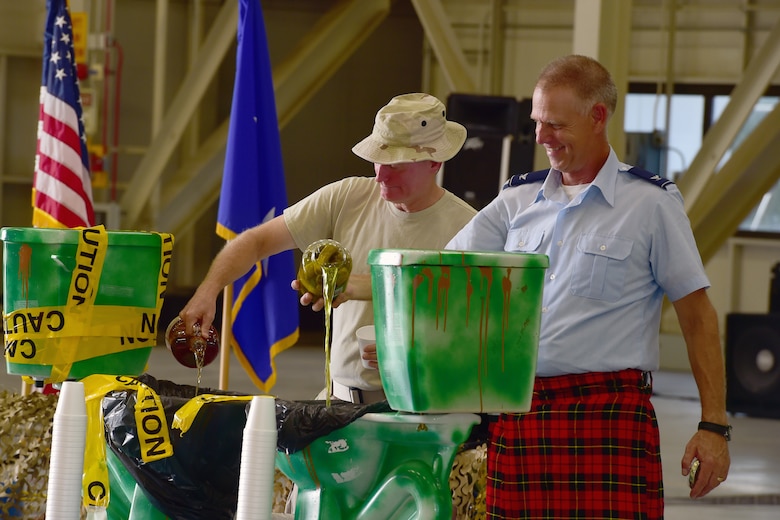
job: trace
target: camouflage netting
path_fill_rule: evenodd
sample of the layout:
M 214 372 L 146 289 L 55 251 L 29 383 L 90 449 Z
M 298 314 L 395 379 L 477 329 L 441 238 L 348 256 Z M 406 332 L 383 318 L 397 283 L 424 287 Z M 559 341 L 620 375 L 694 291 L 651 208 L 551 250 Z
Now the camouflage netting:
M 28 519 L 43 518 L 46 506 L 46 495 L 52 435 L 52 423 L 58 395 L 46 395 L 39 393 L 34 393 L 24 396 L 3 390 L 0 394 L 0 518 L 23 518 Z
M 485 499 L 487 470 L 486 465 L 487 444 L 482 444 L 473 448 L 460 451 L 455 458 L 449 480 L 453 501 L 453 517 L 459 520 L 484 520 L 486 516 L 486 510 Z

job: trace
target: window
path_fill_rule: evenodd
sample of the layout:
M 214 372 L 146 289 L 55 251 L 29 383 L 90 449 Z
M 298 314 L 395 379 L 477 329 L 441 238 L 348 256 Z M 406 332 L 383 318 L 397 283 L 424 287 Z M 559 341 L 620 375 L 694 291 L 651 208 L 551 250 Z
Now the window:
M 668 142 L 664 143 L 664 134 L 666 130 L 665 117 L 667 99 L 665 95 L 647 94 L 628 94 L 626 99 L 625 118 L 625 131 L 629 134 L 646 134 L 651 136 L 649 147 L 655 147 L 659 158 L 660 167 L 655 169 L 656 173 L 673 180 L 685 172 L 701 146 L 705 99 L 703 95 L 685 94 L 676 94 L 672 96 Z M 647 165 L 635 164 L 649 170 L 655 170 Z M 653 141 L 652 136 L 656 134 L 660 136 Z M 632 140 L 637 138 L 626 136 Z
M 739 231 L 770 233 L 780 233 L 780 182 L 777 182 L 769 192 L 765 193 L 761 200 L 739 227 Z M 773 109 L 780 99 L 776 97 L 762 97 L 756 103 L 751 113 L 748 117 L 743 127 L 736 136 L 734 141 L 725 154 L 718 167 L 719 168 L 728 160 L 732 152 Z M 723 112 L 729 100 L 729 96 L 714 96 L 713 101 L 713 124 Z
M 655 172 L 674 181 L 686 171 L 701 147 L 704 133 L 720 116 L 727 105 L 732 86 L 684 85 L 675 86 L 676 93 L 672 94 L 669 115 L 668 140 L 666 134 L 666 94 L 656 94 L 656 84 L 631 84 L 626 98 L 624 127 L 627 135 L 627 151 L 624 161 Z M 740 226 L 738 231 L 780 234 L 780 180 L 762 199 Z M 772 87 L 769 93 L 774 95 L 764 96 L 756 103 L 751 114 L 720 162 L 718 169 L 727 161 L 733 151 L 775 106 L 780 100 L 777 87 Z

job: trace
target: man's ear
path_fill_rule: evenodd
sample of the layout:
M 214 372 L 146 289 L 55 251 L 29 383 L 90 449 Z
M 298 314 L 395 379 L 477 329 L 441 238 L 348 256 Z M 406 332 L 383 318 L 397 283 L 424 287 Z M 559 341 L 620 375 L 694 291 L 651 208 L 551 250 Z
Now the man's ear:
M 602 103 L 596 103 L 591 110 L 591 117 L 594 124 L 598 128 L 605 128 L 607 124 L 608 120 L 608 111 L 606 106 Z

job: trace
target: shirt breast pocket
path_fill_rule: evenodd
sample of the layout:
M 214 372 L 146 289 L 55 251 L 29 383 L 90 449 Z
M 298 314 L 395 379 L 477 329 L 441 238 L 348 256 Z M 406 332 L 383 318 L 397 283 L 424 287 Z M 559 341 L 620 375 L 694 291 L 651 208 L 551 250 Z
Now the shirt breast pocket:
M 578 241 L 571 288 L 573 295 L 613 302 L 622 297 L 629 265 L 628 258 L 634 245 L 632 241 L 624 238 L 590 234 L 581 236 Z
M 544 230 L 538 229 L 521 228 L 509 230 L 505 244 L 505 251 L 510 252 L 518 252 L 533 253 L 539 251 L 544 235 Z

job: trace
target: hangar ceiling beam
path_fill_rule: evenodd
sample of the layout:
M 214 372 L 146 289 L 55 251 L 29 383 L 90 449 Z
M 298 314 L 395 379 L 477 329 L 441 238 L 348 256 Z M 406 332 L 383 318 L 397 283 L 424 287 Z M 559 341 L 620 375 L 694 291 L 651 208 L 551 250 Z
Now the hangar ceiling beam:
M 450 91 L 462 93 L 478 93 L 473 76 L 469 70 L 468 63 L 440 0 L 412 0 L 413 6 L 439 63 L 441 66 Z
M 709 202 L 697 206 L 697 217 L 693 227 L 700 253 L 705 262 L 711 258 L 728 238 L 732 236 L 740 224 L 780 178 L 780 131 L 780 104 L 776 104 L 773 110 L 758 124 L 737 149 L 716 175 L 716 182 L 708 183 L 701 191 L 700 200 Z
M 680 178 L 678 185 L 685 198 L 685 206 L 694 230 L 704 224 L 704 216 L 710 213 L 712 207 L 722 204 L 723 200 L 712 200 L 702 196 L 710 183 L 720 182 L 716 168 L 736 136 L 743 127 L 755 104 L 765 91 L 780 65 L 780 21 L 774 27 L 761 48 L 750 62 L 741 79 L 732 92 L 729 101 L 720 117 L 705 135 L 700 149 L 692 161 L 688 171 Z
M 390 13 L 390 0 L 342 0 L 321 18 L 286 59 L 274 68 L 273 77 L 279 127 L 283 128 Z M 194 222 L 219 196 L 228 124 L 226 120 L 206 141 L 199 152 L 175 174 L 174 178 L 186 177 L 190 180 L 183 186 L 172 186 L 164 191 L 162 208 L 156 219 L 154 228 L 168 230 L 175 233 L 190 227 Z
M 158 131 L 131 178 L 120 202 L 121 209 L 124 214 L 123 227 L 128 229 L 144 227 L 139 225 L 141 213 L 159 181 L 165 167 L 175 149 L 178 145 L 189 121 L 195 112 L 209 84 L 216 73 L 224 57 L 235 38 L 238 16 L 238 1 L 228 1 L 221 8 L 214 23 L 199 52 L 199 67 L 190 70 L 181 83 L 182 87 L 177 93 L 159 126 Z

